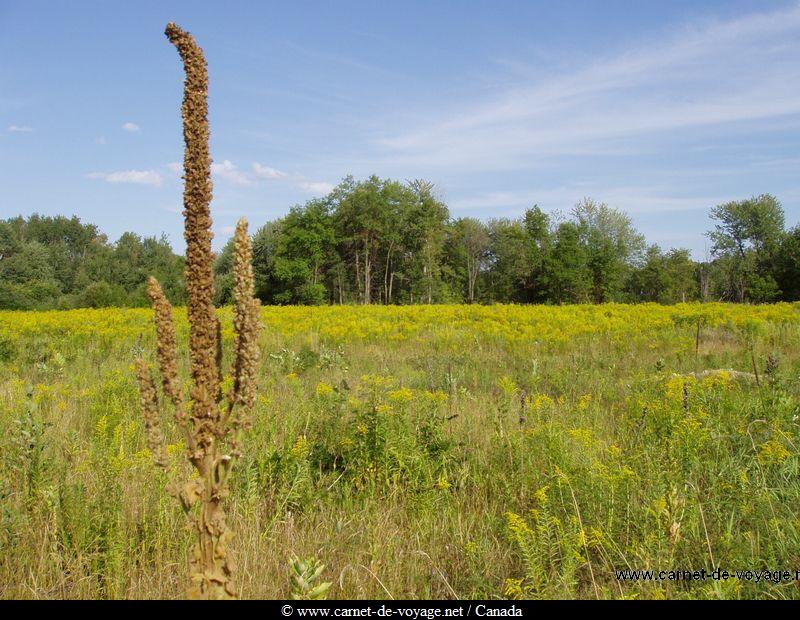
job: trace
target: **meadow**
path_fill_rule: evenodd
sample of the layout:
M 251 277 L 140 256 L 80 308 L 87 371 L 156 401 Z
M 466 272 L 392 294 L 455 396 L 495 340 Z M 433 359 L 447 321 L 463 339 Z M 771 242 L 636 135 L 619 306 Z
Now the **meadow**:
M 800 305 L 676 304 L 562 306 L 267 307 L 262 310 L 260 381 L 252 423 L 231 479 L 227 513 L 236 535 L 230 543 L 240 597 L 286 598 L 296 589 L 288 560 L 296 557 L 325 564 L 318 582 L 329 582 L 329 598 L 800 598 L 800 580 L 619 580 L 618 570 L 800 571 Z M 155 350 L 151 309 L 107 309 L 0 313 L 0 598 L 173 598 L 183 596 L 192 536 L 181 508 L 168 491 L 170 479 L 191 476 L 180 434 L 171 419 L 166 421 L 168 472 L 155 468 L 147 447 L 134 368 L 135 357 Z M 233 336 L 230 308 L 219 310 L 226 352 Z M 175 310 L 181 351 L 188 333 L 185 309 Z M 180 373 L 188 383 L 186 359 Z

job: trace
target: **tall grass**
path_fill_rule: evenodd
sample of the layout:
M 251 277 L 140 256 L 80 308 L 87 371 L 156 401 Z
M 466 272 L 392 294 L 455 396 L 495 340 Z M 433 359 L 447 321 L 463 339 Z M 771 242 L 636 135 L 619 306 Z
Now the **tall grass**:
M 236 592 L 243 597 L 290 597 L 296 588 L 291 558 L 317 560 L 330 597 L 798 598 L 797 584 L 747 581 L 618 581 L 614 572 L 625 569 L 796 570 L 800 561 L 800 498 L 798 442 L 800 335 L 790 307 L 781 312 L 788 322 L 772 318 L 735 327 L 746 314 L 764 317 L 776 309 L 715 306 L 717 314 L 739 319 L 704 327 L 696 354 L 696 321 L 660 321 L 661 307 L 574 307 L 574 317 L 615 315 L 613 331 L 599 318 L 565 342 L 520 340 L 513 335 L 534 319 L 543 333 L 562 324 L 567 309 L 518 308 L 509 323 L 509 308 L 397 309 L 386 324 L 413 335 L 405 339 L 351 337 L 355 329 L 376 329 L 372 308 L 314 309 L 315 320 L 326 326 L 349 315 L 353 329 L 322 334 L 280 323 L 293 309 L 265 309 L 261 349 L 251 429 L 242 436 L 239 463 L 229 478 L 228 520 L 237 537 L 229 553 L 237 565 Z M 0 313 L 0 322 L 13 350 L 0 364 L 0 433 L 3 459 L 0 480 L 0 581 L 3 597 L 140 598 L 183 596 L 190 572 L 185 560 L 196 538 L 167 488 L 169 480 L 186 474 L 186 440 L 176 420 L 162 417 L 166 473 L 153 466 L 133 368 L 143 313 L 132 310 L 49 314 Z M 235 336 L 232 313 L 222 311 L 223 368 L 231 369 Z M 186 347 L 189 336 L 185 314 L 174 312 L 177 347 Z M 189 363 L 177 358 L 179 385 L 192 381 Z M 455 313 L 464 320 L 455 339 L 453 322 L 441 320 Z M 155 350 L 155 335 L 145 332 L 141 348 Z M 751 377 L 754 355 L 761 386 Z M 230 374 L 221 381 L 226 391 L 234 385 Z M 616 323 L 632 331 L 621 338 Z M 490 325 L 507 325 L 501 335 Z M 115 338 L 103 333 L 111 323 Z

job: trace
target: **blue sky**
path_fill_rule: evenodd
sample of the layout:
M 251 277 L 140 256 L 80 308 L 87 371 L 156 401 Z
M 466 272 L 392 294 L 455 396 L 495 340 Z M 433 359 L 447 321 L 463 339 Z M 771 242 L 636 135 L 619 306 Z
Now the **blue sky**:
M 223 244 L 240 214 L 255 228 L 328 189 L 346 175 L 432 179 L 454 216 L 513 217 L 535 202 L 548 211 L 566 212 L 585 195 L 627 211 L 648 239 L 665 247 L 689 247 L 698 259 L 705 255 L 709 207 L 767 191 L 783 202 L 789 226 L 800 222 L 800 4 L 796 1 L 614 0 L 495 2 L 128 2 L 0 1 L 0 217 L 35 213 L 76 215 L 99 226 L 113 241 L 126 229 L 149 235 L 165 233 L 181 252 L 181 183 L 175 167 L 183 155 L 179 113 L 183 77 L 178 56 L 162 33 L 170 19 L 196 35 L 209 61 L 216 246 Z

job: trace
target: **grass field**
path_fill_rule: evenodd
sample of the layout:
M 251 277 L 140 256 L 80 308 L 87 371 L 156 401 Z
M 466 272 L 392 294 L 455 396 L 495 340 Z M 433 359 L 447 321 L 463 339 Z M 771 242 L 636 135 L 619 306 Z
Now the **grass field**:
M 323 561 L 331 598 L 800 598 L 800 454 L 800 306 L 672 305 L 537 306 L 287 307 L 263 309 L 262 375 L 253 423 L 231 483 L 230 516 L 236 535 L 231 544 L 237 565 L 236 583 L 242 597 L 287 598 L 291 587 L 288 560 L 295 556 Z M 192 537 L 181 509 L 167 489 L 170 476 L 155 468 L 147 452 L 133 363 L 137 350 L 155 350 L 150 310 L 106 310 L 31 313 L 0 312 L 0 595 L 4 598 L 142 598 L 183 596 Z M 620 570 L 791 571 L 788 582 L 762 579 L 625 581 L 615 577 Z M 170 468 L 190 475 L 176 427 L 165 420 Z M 222 309 L 223 338 L 232 338 L 230 310 Z M 186 312 L 176 311 L 180 340 L 186 341 Z

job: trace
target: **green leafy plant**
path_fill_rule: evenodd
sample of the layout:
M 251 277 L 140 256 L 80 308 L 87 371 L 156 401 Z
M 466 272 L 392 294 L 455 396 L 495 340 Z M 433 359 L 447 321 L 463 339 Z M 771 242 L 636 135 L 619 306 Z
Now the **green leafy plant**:
M 292 588 L 291 597 L 295 600 L 323 600 L 327 598 L 327 593 L 332 584 L 329 582 L 318 582 L 326 566 L 314 558 L 304 559 L 292 558 L 289 563 L 290 567 Z

